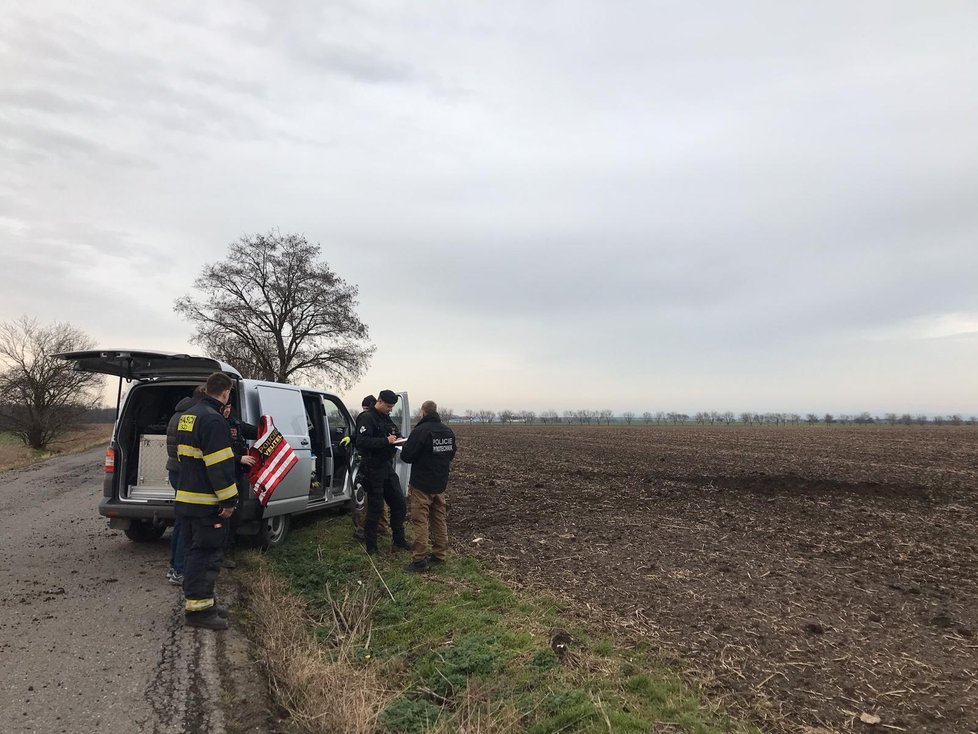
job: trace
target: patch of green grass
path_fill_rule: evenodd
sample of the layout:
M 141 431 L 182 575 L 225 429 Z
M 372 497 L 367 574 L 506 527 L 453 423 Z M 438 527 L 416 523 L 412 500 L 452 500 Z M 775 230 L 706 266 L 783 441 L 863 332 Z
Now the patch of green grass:
M 641 643 L 624 650 L 595 630 L 582 629 L 563 614 L 558 600 L 544 594 L 519 594 L 497 579 L 487 575 L 473 558 L 451 557 L 445 565 L 420 576 L 402 569 L 409 557 L 383 553 L 370 559 L 352 538 L 346 517 L 322 518 L 294 532 L 287 544 L 266 554 L 270 566 L 304 600 L 313 618 L 328 617 L 332 602 L 367 586 L 379 601 L 373 609 L 369 642 L 356 651 L 357 660 L 387 666 L 390 686 L 405 691 L 382 712 L 381 721 L 388 731 L 407 734 L 451 730 L 476 696 L 491 711 L 507 711 L 520 720 L 517 730 L 537 734 L 569 732 L 647 732 L 658 722 L 668 722 L 679 730 L 699 734 L 755 731 L 710 709 L 675 673 L 661 666 L 651 645 Z M 550 648 L 553 628 L 563 628 L 572 638 L 562 659 Z M 313 630 L 325 646 L 329 644 L 332 631 L 325 627 Z

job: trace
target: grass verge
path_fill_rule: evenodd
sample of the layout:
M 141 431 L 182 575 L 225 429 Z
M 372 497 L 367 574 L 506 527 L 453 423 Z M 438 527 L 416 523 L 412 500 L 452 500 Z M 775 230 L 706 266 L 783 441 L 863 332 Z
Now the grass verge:
M 351 537 L 349 519 L 332 516 L 297 530 L 285 545 L 264 555 L 248 554 L 236 577 L 244 584 L 252 626 L 279 703 L 305 732 L 395 732 L 399 734 L 466 734 L 586 732 L 688 732 L 698 734 L 756 731 L 710 708 L 680 677 L 657 661 L 654 649 L 644 644 L 630 645 L 581 627 L 554 597 L 516 592 L 483 571 L 473 559 L 456 557 L 424 576 L 405 572 L 406 554 L 369 557 Z
M 9 433 L 0 433 L 0 471 L 28 466 L 55 456 L 81 452 L 95 447 L 108 445 L 112 431 L 112 424 L 86 424 L 72 430 L 54 442 L 45 450 L 34 450 L 24 444 L 19 438 Z

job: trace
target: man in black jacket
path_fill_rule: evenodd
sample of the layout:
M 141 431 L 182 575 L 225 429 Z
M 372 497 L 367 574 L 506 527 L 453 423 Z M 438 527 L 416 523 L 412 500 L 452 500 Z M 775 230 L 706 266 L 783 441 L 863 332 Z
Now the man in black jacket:
M 215 582 L 220 569 L 226 532 L 225 524 L 236 509 L 238 502 L 235 462 L 229 426 L 220 409 L 228 402 L 232 385 L 231 379 L 223 373 L 213 373 L 208 377 L 203 398 L 180 417 L 178 424 L 179 483 L 175 498 L 175 514 L 183 524 L 186 552 L 183 586 L 185 598 L 185 624 L 210 629 L 228 629 L 227 613 L 215 603 Z
M 437 411 L 437 405 L 432 401 L 425 401 L 421 407 L 421 419 L 410 435 L 402 449 L 401 458 L 404 462 L 412 464 L 409 486 L 409 502 L 411 510 L 411 522 L 414 542 L 412 560 L 406 569 L 417 572 L 428 570 L 430 563 L 444 563 L 448 549 L 447 512 L 445 492 L 448 482 L 451 461 L 455 458 L 457 448 L 454 433 L 442 423 Z M 428 551 L 429 525 L 431 533 L 431 555 Z
M 402 436 L 389 415 L 399 396 L 391 390 L 381 390 L 374 406 L 360 414 L 357 419 L 355 446 L 361 456 L 360 475 L 367 497 L 367 512 L 364 524 L 364 533 L 367 553 L 376 555 L 378 522 L 385 502 L 390 508 L 390 522 L 393 540 L 393 549 L 411 550 L 411 546 L 406 541 L 404 531 L 406 508 L 405 499 L 393 466 L 393 460 L 396 453 L 395 445 Z
M 167 458 L 166 467 L 168 474 L 168 481 L 175 492 L 178 488 L 179 474 L 179 461 L 177 451 L 178 442 L 177 435 L 178 422 L 183 413 L 201 399 L 204 393 L 204 385 L 199 385 L 195 390 L 192 396 L 182 398 L 175 406 L 175 410 L 168 423 L 166 437 Z M 173 584 L 182 586 L 185 554 L 181 522 L 179 518 L 175 518 L 171 534 L 171 552 L 170 567 L 166 575 L 167 580 Z
M 230 403 L 223 406 L 222 414 L 228 422 L 231 435 L 232 447 L 235 457 L 235 467 L 239 496 L 242 500 L 249 489 L 247 473 L 258 462 L 254 457 L 249 455 L 247 440 L 255 441 L 258 437 L 258 429 L 255 425 L 239 420 L 232 415 L 233 411 Z M 226 524 L 227 531 L 222 562 L 224 568 L 235 568 L 237 564 L 232 557 L 237 532 L 239 512 L 234 512 Z

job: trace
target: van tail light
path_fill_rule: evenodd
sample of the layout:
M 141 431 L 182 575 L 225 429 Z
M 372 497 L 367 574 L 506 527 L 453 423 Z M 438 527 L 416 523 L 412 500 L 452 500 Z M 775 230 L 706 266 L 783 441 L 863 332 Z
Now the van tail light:
M 114 473 L 115 465 L 115 451 L 112 447 L 106 448 L 105 456 L 104 471 L 108 474 Z

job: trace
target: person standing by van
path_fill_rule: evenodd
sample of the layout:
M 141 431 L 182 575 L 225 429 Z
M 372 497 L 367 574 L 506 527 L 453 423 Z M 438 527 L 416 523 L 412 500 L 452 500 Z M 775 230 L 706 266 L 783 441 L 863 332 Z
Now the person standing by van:
M 457 450 L 454 432 L 440 421 L 435 401 L 424 401 L 421 407 L 421 419 L 403 446 L 401 453 L 401 460 L 412 465 L 409 486 L 409 499 L 413 541 L 412 561 L 407 567 L 408 571 L 419 572 L 428 570 L 430 563 L 444 563 L 448 550 L 447 509 L 445 493 L 448 484 L 450 465 L 455 456 Z M 431 555 L 428 551 L 429 527 L 431 534 Z
M 405 538 L 404 524 L 406 513 L 405 499 L 393 466 L 393 459 L 396 453 L 395 445 L 402 436 L 389 416 L 399 396 L 391 390 L 381 390 L 374 407 L 361 413 L 357 420 L 355 446 L 361 456 L 360 475 L 367 497 L 367 510 L 364 526 L 364 532 L 367 554 L 378 553 L 377 542 L 378 523 L 385 503 L 390 507 L 390 520 L 393 549 L 411 550 Z
M 248 447 L 247 440 L 258 440 L 258 429 L 255 425 L 239 420 L 233 416 L 232 406 L 228 403 L 223 406 L 222 414 L 228 422 L 230 430 L 233 450 L 235 457 L 235 466 L 236 478 L 240 496 L 249 489 L 247 473 L 257 462 L 256 458 L 248 454 Z M 224 548 L 224 556 L 222 560 L 222 568 L 235 568 L 236 564 L 232 557 L 238 526 L 238 513 L 236 512 L 229 519 L 227 523 L 227 535 Z
M 168 474 L 168 481 L 175 492 L 178 488 L 179 474 L 179 460 L 177 452 L 177 429 L 179 418 L 204 395 L 204 385 L 199 385 L 190 396 L 182 398 L 175 407 L 175 411 L 169 420 L 166 435 L 167 458 L 166 467 Z M 171 583 L 182 586 L 183 580 L 184 558 L 185 552 L 184 547 L 181 521 L 175 517 L 171 535 L 171 550 L 170 567 L 165 578 Z
M 363 509 L 355 512 L 353 516 L 354 532 L 353 534 L 355 539 L 361 542 L 365 541 L 364 525 L 367 511 L 365 501 Z M 382 535 L 386 536 L 390 535 L 389 514 L 386 504 L 382 504 L 382 512 L 378 520 L 378 536 Z M 361 405 L 361 412 L 357 417 L 358 420 L 360 415 L 376 406 L 377 398 L 372 395 L 369 395 L 363 398 Z
M 238 501 L 235 462 L 229 425 L 220 410 L 229 401 L 232 382 L 227 375 L 216 371 L 207 378 L 204 397 L 178 420 L 179 483 L 175 499 L 175 514 L 183 523 L 184 540 L 186 551 L 183 586 L 185 598 L 185 625 L 220 630 L 229 626 L 225 611 L 215 605 L 215 582 L 219 572 L 227 530 L 225 525 L 237 507 Z

